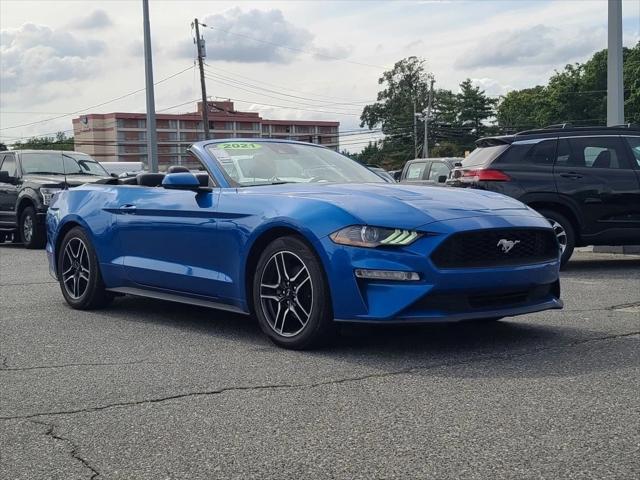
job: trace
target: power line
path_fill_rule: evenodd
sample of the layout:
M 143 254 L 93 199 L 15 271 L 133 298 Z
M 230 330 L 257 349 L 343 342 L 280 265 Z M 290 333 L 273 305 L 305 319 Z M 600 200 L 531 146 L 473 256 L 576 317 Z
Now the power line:
M 337 97 L 305 91 L 299 90 L 293 88 L 271 83 L 261 80 L 257 80 L 253 78 L 223 69 L 216 65 L 216 70 L 218 70 L 234 76 L 239 77 L 258 83 L 274 87 L 308 95 L 312 95 L 318 97 L 322 97 L 330 99 L 343 101 L 346 102 L 350 102 L 353 100 L 348 100 L 343 98 Z M 364 100 L 362 101 L 356 101 L 356 103 L 370 103 L 372 101 Z
M 205 77 L 210 80 L 250 93 L 264 96 L 265 97 L 272 98 L 281 101 L 285 101 L 311 107 L 322 108 L 322 105 L 311 104 L 294 100 L 285 99 L 271 95 L 258 92 L 230 83 L 212 77 L 207 74 L 206 73 Z M 342 113 L 358 115 L 359 116 L 356 112 L 350 111 L 342 111 L 338 112 L 329 112 L 332 113 Z
M 223 80 L 235 83 L 257 89 L 273 93 L 282 96 L 323 103 L 325 105 L 317 105 L 320 106 L 348 105 L 362 107 L 363 105 L 372 102 L 333 102 L 327 103 L 327 101 L 323 99 L 319 99 L 295 95 L 290 94 L 267 88 L 254 84 L 235 79 L 221 74 L 208 71 L 207 73 Z
M 107 104 L 126 98 L 146 90 L 146 88 L 142 88 L 137 90 L 120 96 L 101 103 L 84 108 L 76 111 L 42 120 L 27 123 L 13 126 L 0 128 L 0 130 L 5 130 L 29 126 L 41 123 L 44 123 L 69 116 L 76 115 L 91 109 L 100 107 Z M 153 84 L 157 85 L 175 77 L 193 68 L 195 68 L 191 66 L 162 79 Z

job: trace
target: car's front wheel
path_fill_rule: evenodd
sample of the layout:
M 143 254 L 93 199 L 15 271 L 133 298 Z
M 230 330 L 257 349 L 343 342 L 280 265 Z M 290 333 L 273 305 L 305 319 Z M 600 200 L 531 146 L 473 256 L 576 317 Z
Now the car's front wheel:
M 74 227 L 66 234 L 61 243 L 57 263 L 58 280 L 65 300 L 73 309 L 86 310 L 95 309 L 105 306 L 113 299 L 113 295 L 106 290 L 99 267 L 99 263 L 94 249 L 86 232 L 81 227 Z
M 43 224 L 38 221 L 34 207 L 27 207 L 21 212 L 19 223 L 19 232 L 20 238 L 25 247 L 29 249 L 39 249 L 44 248 L 46 241 L 46 232 Z
M 334 330 L 329 289 L 320 263 L 315 254 L 305 242 L 293 235 L 276 239 L 263 251 L 258 262 L 253 282 L 253 307 L 262 330 L 277 345 L 292 349 L 306 349 L 318 346 L 326 342 L 331 336 Z

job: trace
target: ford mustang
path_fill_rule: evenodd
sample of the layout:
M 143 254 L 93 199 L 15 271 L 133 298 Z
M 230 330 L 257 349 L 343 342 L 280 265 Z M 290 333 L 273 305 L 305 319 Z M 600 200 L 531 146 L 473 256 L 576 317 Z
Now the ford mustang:
M 493 192 L 392 184 L 387 183 L 364 166 L 322 146 L 284 140 L 242 139 L 198 142 L 190 148 L 191 160 L 201 168 L 192 172 L 183 166 L 171 166 L 166 173 L 143 173 L 129 179 L 109 179 L 56 193 L 47 214 L 48 243 L 46 247 L 51 273 L 59 282 L 65 300 L 75 310 L 105 307 L 116 295 L 137 295 L 255 315 L 264 333 L 280 346 L 298 349 L 311 347 L 327 340 L 339 322 L 397 323 L 402 324 L 470 320 L 489 320 L 562 307 L 559 282 L 559 245 L 548 221 L 520 202 Z

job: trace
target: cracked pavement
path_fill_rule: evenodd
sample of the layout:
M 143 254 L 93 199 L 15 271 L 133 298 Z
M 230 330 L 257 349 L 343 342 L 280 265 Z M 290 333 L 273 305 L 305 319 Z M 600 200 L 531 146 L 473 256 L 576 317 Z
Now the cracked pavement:
M 73 312 L 63 301 L 57 284 L 47 276 L 45 253 L 2 244 L 0 258 L 0 479 L 33 479 L 392 478 L 637 478 L 640 473 L 640 394 L 640 258 L 578 252 L 561 279 L 566 309 L 508 319 L 493 325 L 464 324 L 398 328 L 347 327 L 333 348 L 312 352 L 288 352 L 270 345 L 250 318 L 200 308 L 130 297 L 119 299 L 107 311 Z

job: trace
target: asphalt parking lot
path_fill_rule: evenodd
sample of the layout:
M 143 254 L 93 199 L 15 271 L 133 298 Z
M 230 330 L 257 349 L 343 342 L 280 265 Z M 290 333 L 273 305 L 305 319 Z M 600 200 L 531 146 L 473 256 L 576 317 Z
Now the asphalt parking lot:
M 119 299 L 107 310 L 86 313 L 68 309 L 55 282 L 48 276 L 44 253 L 6 244 L 0 250 L 0 479 L 60 479 L 365 478 L 549 478 L 637 479 L 640 474 L 640 257 L 578 253 L 561 278 L 566 309 L 509 319 L 493 325 L 475 324 L 384 329 L 348 327 L 333 348 L 312 352 L 281 351 L 266 340 L 251 319 L 210 310 L 131 297 Z

